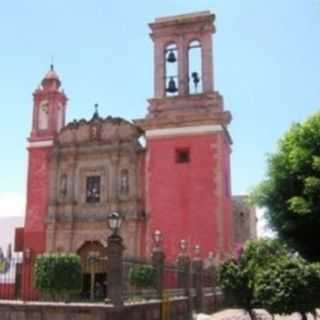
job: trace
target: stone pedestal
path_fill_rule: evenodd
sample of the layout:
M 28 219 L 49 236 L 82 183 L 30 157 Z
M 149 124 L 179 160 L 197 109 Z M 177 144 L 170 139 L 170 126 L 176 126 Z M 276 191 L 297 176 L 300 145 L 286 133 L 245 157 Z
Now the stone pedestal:
M 195 289 L 196 293 L 195 304 L 195 308 L 197 312 L 201 312 L 203 308 L 203 260 L 199 258 L 195 258 L 192 262 L 193 278 L 193 286 Z
M 122 273 L 123 267 L 122 263 L 123 257 L 123 252 L 124 248 L 122 239 L 118 234 L 114 234 L 108 237 L 107 256 L 108 260 L 107 264 L 108 268 L 107 272 L 108 280 L 108 298 L 105 302 L 111 302 L 115 307 L 119 307 L 123 306 L 123 298 L 122 289 L 123 285 L 122 280 Z
M 162 298 L 164 281 L 164 269 L 165 255 L 162 249 L 163 248 L 155 248 L 153 249 L 152 258 L 152 263 L 154 268 L 156 272 L 156 277 L 155 286 L 159 298 Z

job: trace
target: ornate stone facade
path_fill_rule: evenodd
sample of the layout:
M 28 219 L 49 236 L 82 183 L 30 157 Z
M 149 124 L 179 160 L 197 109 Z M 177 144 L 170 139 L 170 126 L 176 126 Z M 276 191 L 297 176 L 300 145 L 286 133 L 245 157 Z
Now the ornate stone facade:
M 108 117 L 103 119 L 96 112 L 90 121 L 83 120 L 71 122 L 60 131 L 54 143 L 50 159 L 49 209 L 46 221 L 47 229 L 47 251 L 77 251 L 85 241 L 98 241 L 106 245 L 107 231 L 107 216 L 110 212 L 117 211 L 122 215 L 124 221 L 121 231 L 128 245 L 128 255 L 140 255 L 139 240 L 141 230 L 140 226 L 145 223 L 143 200 L 142 198 L 143 182 L 140 175 L 144 150 L 138 140 L 143 131 L 124 119 Z M 90 183 L 94 183 L 95 178 L 97 185 L 93 185 L 96 198 L 91 198 Z

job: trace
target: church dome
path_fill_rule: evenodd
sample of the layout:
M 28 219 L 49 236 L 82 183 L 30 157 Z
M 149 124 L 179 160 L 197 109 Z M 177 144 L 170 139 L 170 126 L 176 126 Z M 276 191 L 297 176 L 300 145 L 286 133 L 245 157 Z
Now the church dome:
M 54 69 L 54 66 L 52 65 L 51 64 L 50 69 L 45 76 L 42 81 L 42 84 L 44 88 L 48 87 L 55 88 L 59 88 L 61 84 L 61 82 L 58 75 Z
M 51 80 L 56 80 L 60 81 L 59 77 L 55 70 L 54 69 L 53 65 L 51 65 L 50 69 L 44 78 L 44 79 Z

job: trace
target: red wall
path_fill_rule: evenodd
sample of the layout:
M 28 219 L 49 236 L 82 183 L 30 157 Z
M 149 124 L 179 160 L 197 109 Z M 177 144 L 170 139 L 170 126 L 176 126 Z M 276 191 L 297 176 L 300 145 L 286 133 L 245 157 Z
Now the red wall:
M 224 174 L 223 181 L 225 192 L 222 192 L 223 202 L 223 227 L 224 233 L 223 231 L 224 237 L 223 246 L 224 252 L 233 252 L 234 250 L 233 224 L 232 207 L 232 202 L 231 177 L 230 160 L 230 156 L 231 150 L 229 142 L 224 135 L 220 135 L 221 144 L 223 157 L 222 163 L 223 169 Z
M 49 172 L 48 163 L 50 148 L 33 148 L 29 150 L 29 162 L 27 188 L 27 201 L 26 216 L 24 232 L 24 247 L 32 249 L 32 253 L 42 253 L 45 249 L 45 226 L 44 222 L 48 211 L 48 176 Z
M 7 283 L 0 283 L 0 299 L 6 299 L 4 300 L 10 299 L 14 299 L 15 297 L 15 284 Z
M 224 251 L 231 236 L 231 209 L 230 194 L 225 194 L 226 186 L 224 186 L 225 172 L 230 176 L 229 167 L 229 146 L 225 142 L 225 133 L 212 134 L 182 137 L 162 138 L 153 138 L 148 141 L 148 150 L 146 162 L 146 194 L 147 214 L 149 215 L 148 234 L 149 240 L 154 229 L 158 229 L 163 233 L 165 251 L 168 258 L 172 259 L 176 257 L 178 249 L 178 244 L 181 239 L 187 239 L 190 247 L 200 243 L 202 256 L 206 257 L 209 251 Z M 175 157 L 177 148 L 190 148 L 190 163 L 176 163 Z M 151 249 L 151 241 L 147 241 L 148 253 Z

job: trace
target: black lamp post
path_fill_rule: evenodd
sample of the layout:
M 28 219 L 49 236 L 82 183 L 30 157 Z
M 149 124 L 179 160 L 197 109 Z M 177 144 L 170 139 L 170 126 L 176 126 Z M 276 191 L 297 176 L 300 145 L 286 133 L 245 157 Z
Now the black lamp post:
M 112 233 L 112 235 L 116 235 L 121 226 L 122 220 L 120 214 L 116 212 L 113 212 L 109 214 L 108 217 L 109 228 L 111 229 Z
M 108 223 L 112 233 L 107 240 L 107 260 L 108 288 L 108 299 L 106 299 L 106 303 L 110 301 L 115 307 L 120 307 L 123 305 L 122 286 L 122 273 L 123 251 L 124 249 L 122 237 L 118 234 L 121 224 L 122 220 L 120 214 L 116 212 L 112 212 L 112 213 L 108 215 Z

